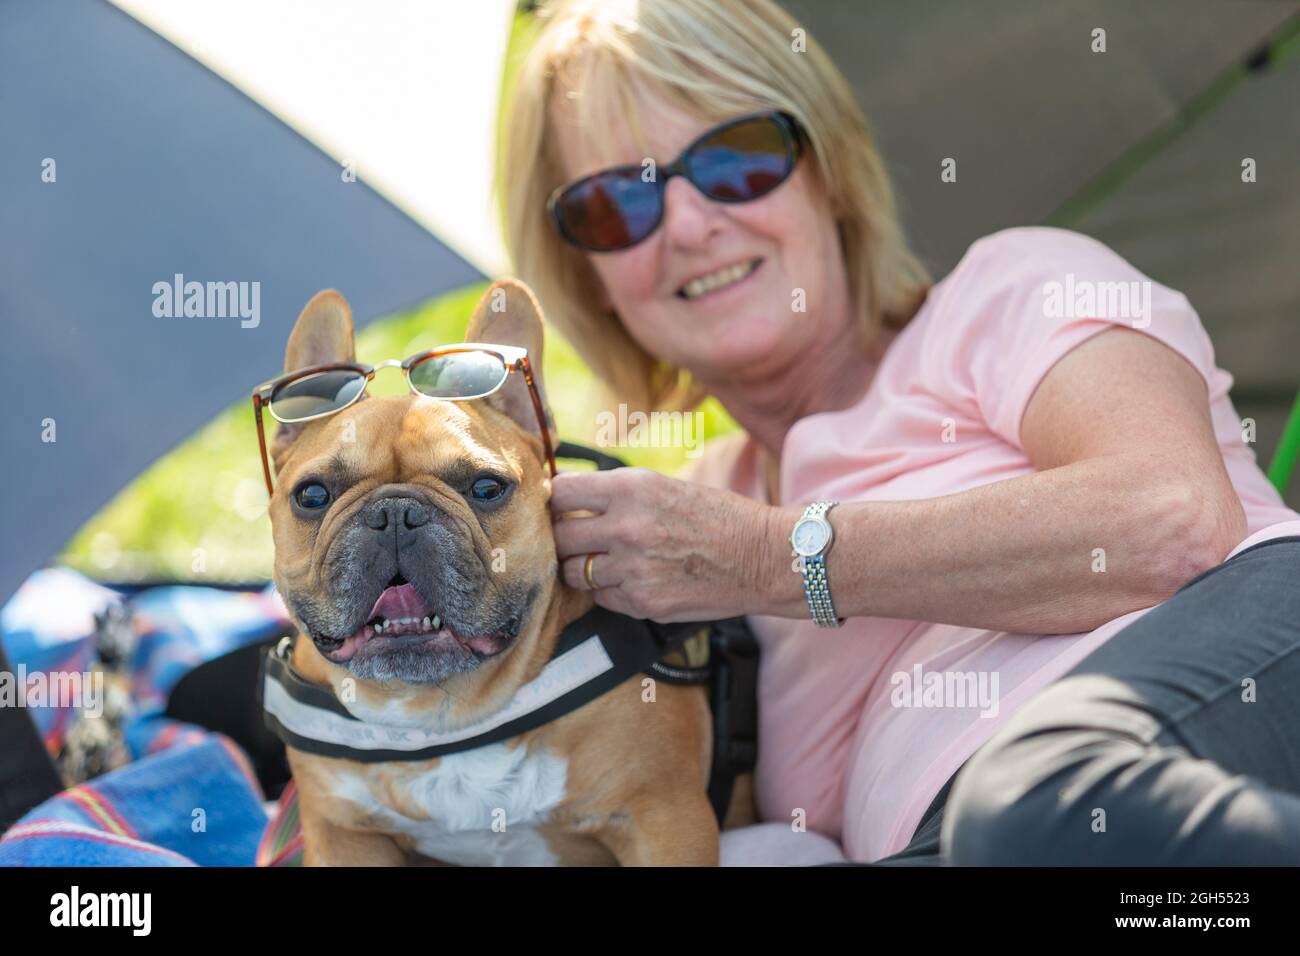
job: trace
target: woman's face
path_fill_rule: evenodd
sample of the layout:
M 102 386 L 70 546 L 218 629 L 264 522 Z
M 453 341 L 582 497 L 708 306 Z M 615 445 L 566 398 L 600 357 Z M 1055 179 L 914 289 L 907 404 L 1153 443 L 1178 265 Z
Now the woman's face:
M 611 306 L 619 314 L 629 333 L 646 351 L 707 381 L 747 367 L 765 366 L 809 345 L 811 339 L 837 335 L 849 321 L 848 294 L 841 250 L 829 204 L 815 174 L 811 157 L 804 154 L 791 177 L 770 194 L 750 202 L 729 204 L 709 200 L 682 176 L 668 179 L 663 220 L 652 235 L 637 245 L 618 252 L 587 254 Z M 646 156 L 624 123 L 605 131 L 606 150 L 598 151 L 578 131 L 567 109 L 561 106 L 554 117 L 568 181 L 616 164 L 641 162 Z M 702 121 L 657 98 L 644 94 L 634 98 L 649 157 L 661 168 L 676 158 L 687 145 L 717 122 Z M 704 289 L 695 283 L 739 266 L 749 270 L 726 284 Z

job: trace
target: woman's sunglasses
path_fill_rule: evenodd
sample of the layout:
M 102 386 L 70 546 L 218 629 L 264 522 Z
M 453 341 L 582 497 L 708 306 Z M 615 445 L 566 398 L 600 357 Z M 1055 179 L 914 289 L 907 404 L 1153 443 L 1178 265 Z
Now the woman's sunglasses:
M 663 220 L 666 185 L 671 176 L 683 176 L 704 195 L 718 202 L 737 203 L 752 201 L 770 193 L 790 176 L 802 151 L 798 124 L 788 113 L 772 111 L 732 120 L 707 131 L 690 144 L 678 158 L 647 181 L 643 165 L 631 164 L 600 171 L 557 189 L 548 199 L 548 209 L 562 237 L 575 246 L 594 252 L 609 252 L 630 247 L 649 237 Z
M 556 461 L 542 405 L 525 348 L 492 344 L 462 343 L 420 353 L 402 361 L 388 360 L 376 366 L 348 363 L 336 363 L 309 367 L 285 374 L 258 387 L 251 395 L 268 494 L 274 493 L 264 433 L 262 409 L 266 407 L 277 421 L 287 424 L 302 423 L 334 414 L 356 403 L 379 368 L 401 367 L 412 392 L 434 398 L 459 401 L 483 398 L 499 390 L 512 372 L 521 372 L 534 407 L 551 475 L 556 475 Z

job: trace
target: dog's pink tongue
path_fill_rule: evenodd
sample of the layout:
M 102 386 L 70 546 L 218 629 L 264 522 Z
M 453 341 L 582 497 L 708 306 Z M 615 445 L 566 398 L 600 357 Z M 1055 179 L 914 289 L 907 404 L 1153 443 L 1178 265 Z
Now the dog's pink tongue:
M 414 617 L 424 617 L 428 612 L 427 606 L 416 590 L 413 584 L 409 583 L 398 586 L 388 587 L 382 592 L 371 611 L 370 618 L 381 617 L 387 620 L 395 620 Z

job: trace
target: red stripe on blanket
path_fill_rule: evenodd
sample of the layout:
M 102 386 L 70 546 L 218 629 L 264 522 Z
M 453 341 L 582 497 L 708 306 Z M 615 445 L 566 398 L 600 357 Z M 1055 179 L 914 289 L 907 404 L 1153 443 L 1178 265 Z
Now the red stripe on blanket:
M 142 841 L 107 833 L 82 825 L 56 819 L 40 819 L 13 827 L 4 835 L 3 842 L 56 837 L 73 837 L 129 849 L 134 849 L 173 859 L 190 865 L 194 862 L 175 852 Z
M 301 866 L 301 854 L 303 845 L 296 783 L 291 779 L 283 791 L 277 803 L 276 813 L 264 832 L 257 851 L 255 865 L 260 867 L 271 866 Z
M 301 855 L 303 848 L 303 835 L 299 832 L 283 849 L 262 866 L 279 867 L 293 865 L 301 865 L 301 858 L 295 862 L 289 862 L 296 856 Z
M 66 791 L 62 796 L 74 802 L 111 831 L 137 840 L 140 836 L 121 814 L 117 810 L 109 799 L 89 785 L 84 783 Z
M 231 740 L 222 734 L 216 734 L 217 738 L 230 755 L 243 774 L 259 801 L 264 800 L 265 796 L 251 764 L 243 750 Z

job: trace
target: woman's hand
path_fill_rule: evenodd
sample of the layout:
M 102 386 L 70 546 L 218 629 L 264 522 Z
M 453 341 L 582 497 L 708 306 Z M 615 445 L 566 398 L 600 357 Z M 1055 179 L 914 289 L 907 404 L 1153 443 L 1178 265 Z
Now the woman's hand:
M 782 546 L 781 509 L 760 504 L 740 495 L 674 479 L 644 468 L 622 468 L 604 472 L 562 473 L 553 480 L 551 507 L 555 516 L 554 537 L 565 581 L 574 588 L 591 590 L 584 571 L 588 554 L 595 555 L 591 567 L 596 603 L 613 611 L 661 622 L 710 620 L 763 612 L 775 573 L 788 568 L 789 560 Z M 566 517 L 568 512 L 591 512 Z

